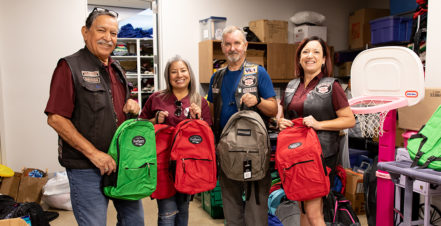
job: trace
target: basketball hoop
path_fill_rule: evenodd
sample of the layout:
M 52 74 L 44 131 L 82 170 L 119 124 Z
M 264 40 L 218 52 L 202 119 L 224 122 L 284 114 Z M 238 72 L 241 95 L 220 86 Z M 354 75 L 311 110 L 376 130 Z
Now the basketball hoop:
M 387 115 L 390 110 L 399 108 L 408 105 L 407 99 L 402 97 L 382 96 L 384 97 L 374 96 L 360 96 L 349 100 L 350 106 L 353 112 L 360 123 L 360 128 L 362 132 L 362 137 L 369 138 L 378 137 L 383 135 L 383 127 L 384 121 Z

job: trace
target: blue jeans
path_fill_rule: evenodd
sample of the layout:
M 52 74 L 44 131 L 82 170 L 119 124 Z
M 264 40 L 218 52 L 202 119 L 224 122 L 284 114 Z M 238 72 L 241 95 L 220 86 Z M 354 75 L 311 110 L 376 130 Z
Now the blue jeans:
M 104 195 L 101 185 L 101 177 L 99 169 L 67 169 L 67 173 L 69 181 L 72 206 L 75 218 L 79 226 L 106 226 L 107 219 L 107 210 L 109 198 Z M 141 200 L 135 201 L 112 199 L 117 213 L 118 226 L 144 226 L 144 213 Z
M 158 226 L 188 226 L 188 218 L 189 214 L 188 211 L 189 207 L 190 195 L 178 193 L 174 196 L 167 199 L 157 199 L 158 209 Z

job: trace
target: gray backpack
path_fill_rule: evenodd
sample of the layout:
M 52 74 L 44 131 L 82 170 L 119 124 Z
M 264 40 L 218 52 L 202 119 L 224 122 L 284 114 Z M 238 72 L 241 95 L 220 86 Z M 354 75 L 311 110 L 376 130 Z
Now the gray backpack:
M 243 110 L 234 114 L 229 120 L 222 131 L 217 149 L 217 152 L 219 156 L 221 169 L 229 179 L 240 181 L 255 181 L 263 179 L 266 175 L 269 169 L 270 153 L 271 151 L 269 137 L 265 124 L 260 116 L 257 112 L 250 110 Z

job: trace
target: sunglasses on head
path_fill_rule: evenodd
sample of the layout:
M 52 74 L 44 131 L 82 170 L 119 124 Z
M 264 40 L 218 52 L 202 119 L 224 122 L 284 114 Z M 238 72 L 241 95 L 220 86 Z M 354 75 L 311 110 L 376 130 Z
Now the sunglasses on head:
M 115 11 L 103 8 L 97 7 L 96 7 L 91 11 L 94 12 L 106 12 L 111 14 L 117 18 L 119 14 Z
M 176 105 L 176 109 L 174 113 L 176 115 L 174 116 L 180 117 L 182 113 L 182 102 L 178 100 L 176 100 L 175 105 Z

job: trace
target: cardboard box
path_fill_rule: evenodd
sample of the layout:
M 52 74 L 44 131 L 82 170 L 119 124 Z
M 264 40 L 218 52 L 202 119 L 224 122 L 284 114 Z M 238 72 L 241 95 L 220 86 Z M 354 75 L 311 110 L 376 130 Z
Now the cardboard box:
M 425 95 L 424 99 L 414 106 L 408 107 L 398 108 L 398 127 L 405 129 L 413 130 L 418 131 L 429 119 L 441 103 L 441 88 L 425 88 Z
M 405 147 L 403 135 L 402 137 L 402 134 L 407 131 L 403 130 L 405 129 L 399 128 L 397 125 L 395 135 L 396 135 L 395 140 L 395 146 L 398 147 Z
M 344 63 L 339 66 L 338 67 L 339 71 L 338 69 L 338 77 L 343 77 L 352 75 L 351 74 L 351 70 L 352 62 L 346 62 Z
M 261 67 L 265 67 L 265 60 L 264 55 L 265 51 L 263 50 L 252 49 L 248 49 L 246 53 L 246 60 L 249 62 L 257 64 L 263 66 Z
M 357 194 L 361 193 L 362 194 L 364 193 L 363 186 L 363 174 L 357 173 L 353 171 L 350 169 L 345 169 L 346 173 L 346 180 L 345 197 L 348 194 Z
M 364 195 L 363 193 L 360 193 L 356 194 L 346 194 L 345 197 L 349 200 L 354 211 L 357 215 L 366 213 L 365 212 L 365 200 Z
M 288 22 L 286 21 L 270 20 L 257 20 L 255 21 L 251 21 L 249 22 L 249 26 L 250 30 L 254 32 L 261 42 L 274 43 L 287 43 L 288 41 Z
M 327 27 L 325 26 L 314 26 L 302 25 L 304 26 L 299 26 L 294 28 L 294 42 L 301 42 L 303 39 L 314 36 L 320 37 L 322 39 L 326 42 L 327 40 Z
M 352 49 L 364 48 L 366 44 L 369 44 L 371 39 L 371 34 L 369 21 L 371 20 L 389 15 L 389 9 L 371 9 L 365 8 L 356 11 L 350 14 L 349 19 L 349 48 Z
M 20 218 L 12 218 L 10 219 L 4 219 L 0 220 L 0 226 L 28 226 L 31 225 L 27 223 L 24 219 Z

